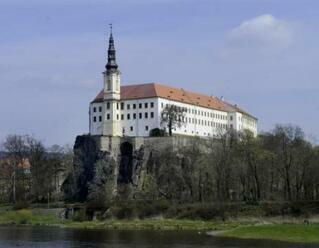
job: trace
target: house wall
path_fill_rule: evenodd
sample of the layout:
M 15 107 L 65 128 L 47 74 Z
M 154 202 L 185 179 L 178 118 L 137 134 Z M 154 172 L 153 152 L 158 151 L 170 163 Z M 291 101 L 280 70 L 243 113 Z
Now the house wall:
M 247 129 L 253 132 L 254 135 L 257 136 L 257 120 L 244 114 L 237 112 L 227 112 L 198 106 L 157 97 L 155 98 L 151 98 L 128 100 L 119 102 L 119 113 L 118 117 L 120 121 L 120 128 L 122 135 L 133 137 L 145 137 L 149 136 L 149 132 L 154 128 L 164 128 L 168 131 L 165 123 L 161 123 L 161 111 L 168 105 L 174 105 L 186 109 L 185 116 L 185 121 L 182 126 L 176 127 L 173 133 L 176 134 L 194 136 L 214 136 L 225 133 L 230 128 L 240 131 Z M 103 121 L 111 111 L 107 107 L 106 102 L 102 103 L 91 103 L 90 110 L 90 135 L 102 135 L 102 131 Z

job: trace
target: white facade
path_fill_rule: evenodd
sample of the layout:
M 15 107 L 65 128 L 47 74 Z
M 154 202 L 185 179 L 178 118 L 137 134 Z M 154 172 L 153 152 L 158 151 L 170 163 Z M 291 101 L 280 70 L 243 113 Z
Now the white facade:
M 164 108 L 168 105 L 174 105 L 185 109 L 185 118 L 181 127 L 176 127 L 172 134 L 198 136 L 209 137 L 225 133 L 228 129 L 233 129 L 239 131 L 248 129 L 257 137 L 257 119 L 234 106 L 215 98 L 184 91 L 183 89 L 174 89 L 170 87 L 157 85 L 160 89 L 157 91 L 163 93 L 158 94 L 154 84 L 140 85 L 139 86 L 143 93 L 138 93 L 133 90 L 129 90 L 129 96 L 125 93 L 121 99 L 121 83 L 120 74 L 116 61 L 114 42 L 113 37 L 111 32 L 109 43 L 107 70 L 103 73 L 104 88 L 99 98 L 91 102 L 89 111 L 90 135 L 117 136 L 149 136 L 151 130 L 155 128 L 166 129 L 165 123 L 161 123 L 161 114 Z M 153 89 L 147 86 L 154 85 Z M 196 97 L 192 100 L 191 101 L 191 97 Z
M 257 137 L 257 120 L 249 116 L 239 112 L 228 112 L 207 108 L 157 97 L 155 98 L 151 98 L 128 100 L 119 101 L 117 108 L 118 113 L 115 117 L 118 122 L 118 130 L 122 131 L 118 134 L 112 136 L 149 136 L 150 130 L 157 128 L 165 129 L 165 123 L 161 123 L 161 113 L 166 105 L 174 105 L 188 109 L 185 113 L 185 119 L 183 125 L 175 129 L 172 134 L 198 136 L 216 136 L 225 132 L 230 128 L 239 131 L 246 129 L 250 130 Z M 110 118 L 112 111 L 105 102 L 101 103 L 96 103 L 92 102 L 90 108 L 90 135 L 104 135 L 102 133 L 104 122 L 108 117 Z

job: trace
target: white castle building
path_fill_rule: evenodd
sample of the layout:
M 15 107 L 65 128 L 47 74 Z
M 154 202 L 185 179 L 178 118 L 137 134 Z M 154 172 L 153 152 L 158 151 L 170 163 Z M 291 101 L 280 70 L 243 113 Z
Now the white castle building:
M 108 60 L 105 73 L 103 71 L 104 83 L 104 88 L 90 104 L 89 114 L 90 132 L 91 135 L 113 136 L 149 136 L 152 129 L 158 128 L 167 130 L 167 126 L 161 119 L 163 109 L 167 106 L 174 105 L 183 108 L 184 112 L 183 122 L 180 127 L 176 127 L 173 131 L 173 135 L 208 136 L 215 136 L 224 133 L 229 129 L 233 129 L 240 131 L 248 129 L 257 137 L 257 118 L 239 108 L 237 105 L 233 105 L 218 98 L 188 91 L 183 89 L 175 88 L 157 83 L 151 83 L 121 86 L 121 75 L 116 62 L 116 54 L 112 32 L 109 39 Z

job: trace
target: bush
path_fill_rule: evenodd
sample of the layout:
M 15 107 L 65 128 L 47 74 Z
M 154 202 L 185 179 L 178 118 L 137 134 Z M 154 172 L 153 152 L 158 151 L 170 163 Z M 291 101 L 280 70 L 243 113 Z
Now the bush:
M 11 211 L 7 213 L 4 217 L 4 219 L 8 222 L 10 222 L 14 224 L 29 224 L 32 222 L 33 216 L 32 212 L 31 211 L 26 209 L 22 209 L 22 210 L 15 211 Z
M 72 220 L 74 221 L 83 222 L 81 221 L 86 221 L 87 219 L 86 210 L 83 208 L 75 210 L 73 217 L 72 215 Z
M 165 136 L 165 131 L 163 129 L 157 128 L 153 128 L 155 129 L 150 130 L 150 136 L 153 137 L 161 137 Z
M 216 207 L 208 206 L 201 206 L 199 207 L 195 207 L 189 210 L 182 213 L 178 216 L 178 218 L 193 219 L 209 220 L 216 219 L 225 219 L 225 209 Z
M 112 215 L 118 219 L 131 219 L 136 216 L 135 215 L 134 207 L 132 205 L 128 204 L 128 205 L 117 206 L 112 208 Z
M 24 201 L 19 201 L 21 202 L 16 202 L 13 207 L 13 210 L 18 210 L 27 209 L 31 206 L 30 205 L 28 202 Z
M 288 210 L 286 205 L 282 203 L 280 203 L 266 202 L 261 205 L 263 206 L 261 206 L 265 214 L 265 216 L 279 216 L 279 215 L 283 216 L 287 214 L 288 214 Z
M 159 200 L 157 201 L 140 201 L 136 203 L 136 211 L 139 218 L 145 218 L 152 217 L 158 215 L 164 214 L 166 212 L 170 205 L 168 201 L 164 200 Z

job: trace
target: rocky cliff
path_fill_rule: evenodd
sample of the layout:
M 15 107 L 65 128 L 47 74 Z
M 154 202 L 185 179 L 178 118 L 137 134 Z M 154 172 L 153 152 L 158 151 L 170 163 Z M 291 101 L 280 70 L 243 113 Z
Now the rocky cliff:
M 195 201 L 201 197 L 201 187 L 198 183 L 202 176 L 201 167 L 194 162 L 199 154 L 198 150 L 198 139 L 187 137 L 151 137 L 139 138 L 97 137 L 86 135 L 76 137 L 74 148 L 74 172 L 68 179 L 67 195 L 76 201 L 89 201 L 97 204 L 102 205 L 115 199 L 146 199 L 153 200 L 161 198 L 176 201 Z

